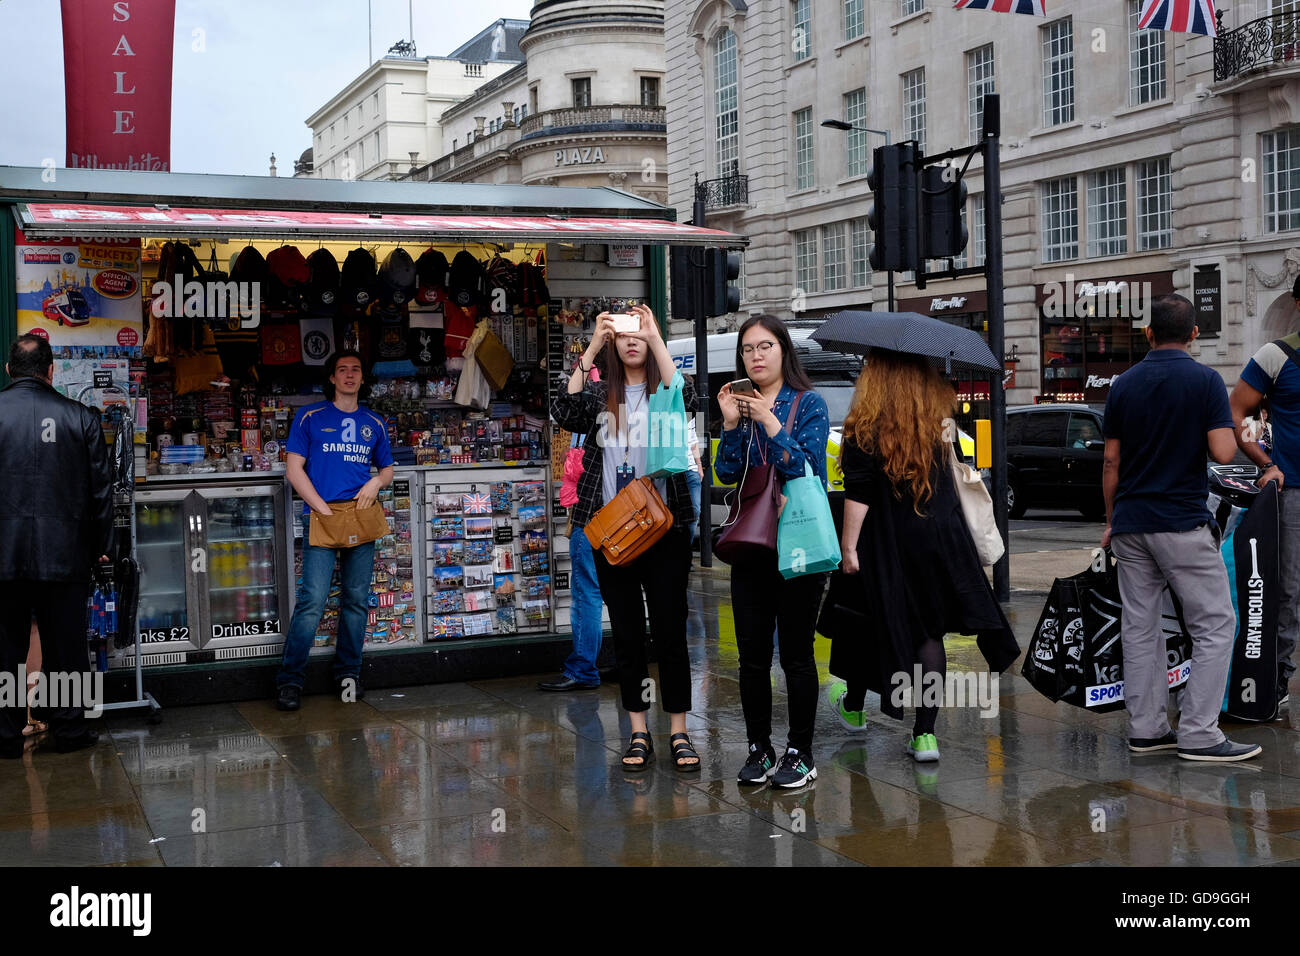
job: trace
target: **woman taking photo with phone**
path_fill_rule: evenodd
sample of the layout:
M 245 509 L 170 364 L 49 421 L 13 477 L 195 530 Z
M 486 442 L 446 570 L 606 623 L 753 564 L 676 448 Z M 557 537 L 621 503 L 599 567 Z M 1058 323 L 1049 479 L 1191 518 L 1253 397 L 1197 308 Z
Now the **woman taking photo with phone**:
M 740 667 L 740 690 L 749 743 L 749 757 L 737 776 L 741 784 L 762 784 L 770 778 L 774 787 L 797 788 L 818 776 L 811 751 L 819 685 L 813 653 L 814 626 L 827 575 L 813 574 L 786 579 L 779 570 L 777 552 L 764 550 L 732 561 L 731 592 Z M 755 315 L 743 324 L 737 336 L 736 381 L 724 385 L 717 398 L 724 423 L 715 471 L 722 483 L 743 483 L 748 470 L 763 463 L 774 467 L 778 481 L 804 477 L 806 463 L 824 485 L 829 416 L 825 401 L 814 390 L 799 361 L 786 326 L 773 315 Z M 774 628 L 778 633 L 780 661 L 787 682 L 789 736 L 779 763 L 771 741 L 772 705 L 771 675 Z M 742 507 L 760 506 L 759 498 L 750 498 Z
M 672 474 L 653 483 L 673 516 L 672 528 L 648 550 L 629 562 L 612 566 L 598 549 L 594 555 L 602 600 L 609 609 L 622 703 L 628 712 L 633 734 L 622 763 L 625 771 L 643 771 L 655 754 L 645 715 L 656 698 L 670 717 L 670 755 L 677 771 L 699 771 L 699 757 L 686 733 L 686 715 L 691 703 L 689 660 L 686 643 L 687 585 L 690 566 L 690 528 L 695 514 L 685 474 Z M 592 341 L 569 380 L 566 392 L 556 397 L 551 415 L 560 427 L 585 436 L 583 465 L 571 514 L 575 534 L 627 484 L 646 474 L 649 399 L 663 382 L 671 382 L 676 371 L 651 309 L 638 305 L 629 310 L 636 323 L 601 313 Z M 647 610 L 659 665 L 659 684 L 649 681 L 645 629 Z M 606 346 L 615 354 L 606 355 L 600 382 L 585 381 L 594 362 Z M 695 394 L 687 382 L 682 393 L 688 418 L 695 409 Z M 630 330 L 620 333 L 616 320 Z
M 956 392 L 927 358 L 873 349 L 860 376 L 843 428 L 841 465 L 844 476 L 845 504 L 841 545 L 844 575 L 856 575 L 863 590 L 866 632 L 833 641 L 830 671 L 848 683 L 832 687 L 832 699 L 843 722 L 861 727 L 866 688 L 880 691 L 882 712 L 902 720 L 903 710 L 895 697 L 894 675 L 906 674 L 910 686 L 918 663 L 924 676 L 912 693 L 921 699 L 907 751 L 917 762 L 940 759 L 934 731 L 938 712 L 932 694 L 921 694 L 929 686 L 943 686 L 946 664 L 943 640 L 947 633 L 978 634 L 978 646 L 994 672 L 1005 670 L 1019 654 L 1019 647 L 983 571 L 959 500 L 951 464 Z

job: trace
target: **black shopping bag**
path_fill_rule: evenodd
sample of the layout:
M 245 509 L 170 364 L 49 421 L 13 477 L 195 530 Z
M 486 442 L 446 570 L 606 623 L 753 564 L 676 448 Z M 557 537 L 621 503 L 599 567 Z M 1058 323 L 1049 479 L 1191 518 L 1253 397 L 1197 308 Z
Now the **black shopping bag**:
M 1124 707 L 1123 660 L 1121 633 L 1122 610 L 1116 566 L 1110 555 L 1097 551 L 1092 566 L 1077 575 L 1055 580 L 1026 654 L 1021 673 L 1035 689 L 1053 701 L 1060 701 L 1096 712 L 1114 711 Z M 1191 643 L 1177 598 L 1165 588 L 1162 627 L 1167 647 L 1170 690 L 1183 685 L 1190 674 Z

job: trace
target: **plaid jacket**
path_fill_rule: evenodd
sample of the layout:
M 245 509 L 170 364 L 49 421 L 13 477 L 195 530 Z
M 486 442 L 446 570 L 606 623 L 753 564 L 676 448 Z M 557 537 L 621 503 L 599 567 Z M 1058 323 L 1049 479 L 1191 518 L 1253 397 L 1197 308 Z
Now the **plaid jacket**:
M 569 511 L 574 528 L 582 528 L 603 505 L 603 448 L 599 442 L 598 416 L 606 409 L 607 386 L 602 382 L 587 382 L 583 392 L 570 394 L 566 390 L 557 395 L 551 410 L 553 419 L 560 427 L 576 434 L 585 434 L 583 462 L 584 471 L 576 483 L 578 499 Z M 674 518 L 674 527 L 689 528 L 695 521 L 694 505 L 685 474 L 667 476 L 668 499 L 666 503 Z M 683 398 L 688 416 L 697 411 L 697 398 L 690 381 L 684 379 Z

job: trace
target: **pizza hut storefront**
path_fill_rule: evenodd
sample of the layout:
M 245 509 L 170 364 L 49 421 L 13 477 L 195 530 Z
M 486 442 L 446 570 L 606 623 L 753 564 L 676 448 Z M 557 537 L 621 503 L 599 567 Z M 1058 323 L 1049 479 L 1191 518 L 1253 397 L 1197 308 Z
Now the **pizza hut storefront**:
M 1040 313 L 1041 379 L 1035 402 L 1066 402 L 1105 403 L 1113 379 L 1142 359 L 1149 349 L 1143 328 L 1149 323 L 1150 303 L 1155 296 L 1174 292 L 1173 272 L 1155 272 L 1111 277 L 1080 278 L 1068 272 L 1063 281 L 1048 282 L 1035 287 L 1035 301 Z

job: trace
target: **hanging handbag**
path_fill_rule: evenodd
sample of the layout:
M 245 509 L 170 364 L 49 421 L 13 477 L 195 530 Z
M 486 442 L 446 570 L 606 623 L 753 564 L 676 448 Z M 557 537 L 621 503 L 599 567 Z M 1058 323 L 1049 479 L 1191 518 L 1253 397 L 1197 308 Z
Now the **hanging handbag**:
M 978 472 L 957 458 L 954 445 L 947 441 L 949 463 L 966 524 L 982 565 L 987 567 L 995 564 L 1005 554 L 1005 545 L 997 528 L 991 497 Z
M 839 566 L 841 559 L 839 540 L 824 483 L 813 471 L 810 463 L 805 460 L 804 476 L 786 481 L 784 490 L 787 501 L 778 521 L 778 568 L 785 579 L 831 571 Z
M 773 465 L 764 459 L 756 466 L 749 466 L 749 449 L 746 451 L 746 468 L 731 511 L 714 544 L 713 553 L 727 564 L 772 557 L 776 553 L 780 506 L 781 485 Z M 785 432 L 791 433 L 802 392 L 796 394 L 785 422 Z
M 619 566 L 633 561 L 660 540 L 673 525 L 673 516 L 658 494 L 652 479 L 643 476 L 629 483 L 609 502 L 593 515 L 583 529 L 593 549 L 601 552 L 610 565 Z

